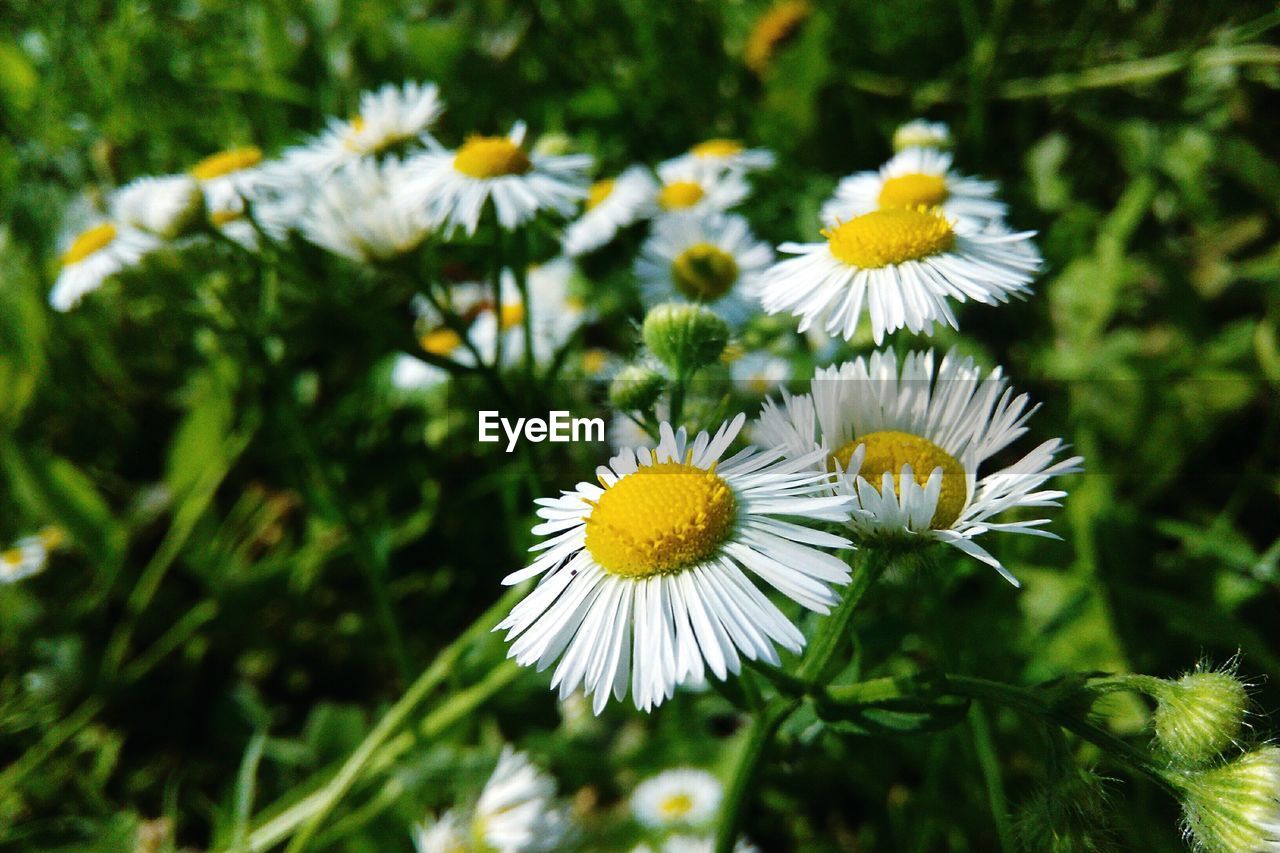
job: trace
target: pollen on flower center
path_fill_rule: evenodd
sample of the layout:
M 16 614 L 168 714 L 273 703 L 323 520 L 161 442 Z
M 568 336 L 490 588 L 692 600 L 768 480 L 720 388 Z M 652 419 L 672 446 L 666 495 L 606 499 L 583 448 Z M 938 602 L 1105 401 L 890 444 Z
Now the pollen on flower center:
M 454 169 L 468 176 L 481 179 L 524 174 L 532 170 L 532 162 L 520 146 L 503 136 L 475 136 L 468 138 L 455 154 Z
M 591 210 L 606 200 L 611 194 L 615 186 L 615 179 L 603 179 L 592 184 L 588 190 L 585 206 L 585 210 Z
M 525 314 L 523 305 L 519 303 L 502 304 L 499 311 L 499 324 L 501 329 L 505 330 L 513 328 L 523 323 Z
M 693 206 L 702 199 L 705 193 L 701 185 L 694 181 L 674 181 L 663 186 L 659 194 L 659 203 L 664 209 L 671 210 L 683 209 Z
M 884 181 L 878 197 L 878 208 L 883 209 L 892 209 L 932 207 L 942 204 L 948 198 L 949 192 L 944 176 L 916 173 L 893 176 Z
M 667 797 L 659 804 L 659 810 L 666 818 L 680 818 L 689 814 L 694 804 L 692 797 L 685 793 L 678 793 Z
M 251 146 L 231 149 L 217 153 L 203 159 L 190 169 L 191 176 L 203 182 L 255 166 L 262 161 L 263 156 L 260 149 Z
M 731 532 L 737 515 L 737 500 L 731 487 L 712 470 L 701 469 L 689 463 L 667 462 L 640 467 L 605 490 L 586 521 L 586 548 L 599 565 L 612 574 L 634 579 L 681 572 L 713 556 Z
M 685 249 L 672 261 L 671 268 L 672 279 L 681 293 L 690 298 L 711 301 L 724 296 L 737 280 L 739 273 L 738 265 L 732 255 L 709 243 L 699 243 Z
M 441 328 L 423 334 L 419 339 L 419 344 L 423 351 L 430 354 L 442 356 L 448 355 L 458 348 L 462 342 L 460 336 L 451 329 Z
M 848 265 L 866 269 L 872 269 L 919 259 L 946 252 L 955 244 L 955 233 L 947 219 L 935 208 L 877 210 L 854 218 L 822 233 L 828 240 L 831 253 L 838 260 Z
M 102 223 L 89 229 L 78 235 L 61 259 L 61 265 L 66 266 L 80 262 L 109 245 L 117 237 L 117 229 L 112 223 Z
M 689 152 L 697 157 L 704 158 L 730 157 L 739 154 L 744 150 L 744 146 L 737 140 L 722 138 L 717 138 L 702 142 L 692 147 Z
M 856 437 L 831 454 L 831 461 L 847 469 L 854 453 L 860 445 L 867 448 L 858 474 L 879 491 L 885 472 L 892 474 L 896 493 L 901 496 L 901 470 L 905 464 L 910 464 L 915 482 L 924 487 L 934 469 L 942 468 L 942 483 L 941 490 L 930 526 L 935 529 L 949 528 L 959 518 L 967 499 L 967 483 L 964 468 L 953 456 L 923 437 L 899 431 L 878 431 Z

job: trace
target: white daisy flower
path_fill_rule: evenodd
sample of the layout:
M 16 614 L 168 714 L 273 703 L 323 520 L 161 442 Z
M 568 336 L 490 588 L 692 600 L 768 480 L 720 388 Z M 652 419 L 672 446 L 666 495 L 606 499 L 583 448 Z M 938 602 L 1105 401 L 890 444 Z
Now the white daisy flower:
M 456 152 L 434 146 L 432 151 L 413 157 L 407 164 L 414 176 L 409 192 L 428 201 L 430 221 L 448 231 L 460 227 L 468 234 L 474 234 L 487 203 L 491 200 L 499 225 L 506 230 L 512 230 L 530 220 L 540 211 L 549 210 L 566 217 L 573 213 L 577 202 L 586 196 L 586 173 L 593 161 L 589 155 L 548 155 L 526 152 L 523 147 L 526 130 L 524 123 L 517 123 L 508 136 L 470 136 Z
M 893 147 L 896 153 L 914 147 L 941 149 L 950 147 L 952 139 L 948 125 L 942 122 L 931 122 L 921 119 L 915 119 L 900 125 L 893 134 Z
M 933 352 L 910 353 L 900 367 L 895 353 L 890 350 L 817 371 L 809 395 L 783 396 L 783 404 L 767 401 L 758 422 L 758 435 L 770 445 L 785 448 L 788 457 L 813 459 L 815 447 L 820 451 L 813 470 L 830 472 L 834 492 L 856 499 L 850 526 L 861 540 L 941 541 L 993 567 L 1016 587 L 1018 582 L 997 559 L 976 543 L 977 536 L 993 531 L 1058 538 L 1042 528 L 1047 518 L 998 522 L 991 519 L 1013 508 L 1056 507 L 1067 492 L 1042 488 L 1050 478 L 1080 471 L 1081 457 L 1055 458 L 1068 447 L 1058 438 L 1047 440 L 1013 463 L 994 471 L 981 471 L 987 461 L 1027 432 L 1026 423 L 1035 410 L 1026 394 L 1014 396 L 998 367 L 984 379 L 973 360 L 948 353 L 935 373 Z
M 11 548 L 0 553 L 0 583 L 15 583 L 40 573 L 46 568 L 50 553 L 60 547 L 63 541 L 63 535 L 60 529 L 50 526 L 33 535 L 24 537 L 16 541 Z
M 649 170 L 640 166 L 631 166 L 616 177 L 597 181 L 587 191 L 584 213 L 566 228 L 563 243 L 565 254 L 575 257 L 597 249 L 611 241 L 620 230 L 652 215 L 657 211 L 656 198 L 658 185 Z
M 334 253 L 360 263 L 380 262 L 390 260 L 416 248 L 429 232 L 421 206 L 401 191 L 403 168 L 399 161 L 356 160 L 336 171 L 320 188 L 314 201 L 302 219 L 301 232 L 307 240 Z
M 998 187 L 996 183 L 967 176 L 951 169 L 952 155 L 947 152 L 924 148 L 909 148 L 894 156 L 877 171 L 861 172 L 842 178 L 833 196 L 822 208 L 822 219 L 831 225 L 875 210 L 937 208 L 949 219 L 966 219 L 984 227 L 989 221 L 1003 219 L 1007 206 L 995 197 Z
M 776 390 L 791 378 L 791 365 L 786 359 L 763 351 L 751 351 L 729 361 L 729 370 L 731 380 L 752 394 L 763 396 Z
M 715 846 L 715 838 L 710 836 L 673 835 L 664 840 L 662 847 L 662 853 L 713 853 Z M 734 853 L 759 853 L 759 848 L 740 837 L 735 843 L 733 849 Z
M 739 172 L 726 170 L 714 164 L 704 163 L 691 157 L 684 156 L 661 163 L 657 169 L 659 181 L 656 202 L 660 210 L 669 213 L 680 212 L 699 213 L 722 212 L 742 202 L 750 194 L 750 187 Z
M 67 311 L 77 306 L 85 295 L 100 288 L 108 278 L 139 263 L 145 255 L 159 246 L 161 242 L 151 234 L 118 223 L 106 221 L 93 225 L 77 235 L 63 253 L 60 260 L 61 269 L 49 294 L 49 303 L 57 311 Z
M 531 549 L 542 552 L 531 565 L 504 578 L 506 586 L 542 575 L 537 587 L 494 630 L 506 630 L 510 657 L 543 670 L 559 659 L 552 682 L 563 697 L 581 687 L 598 715 L 612 694 L 621 701 L 629 687 L 636 707 L 648 711 L 672 695 L 677 684 L 703 682 L 707 668 L 721 680 L 740 670 L 740 656 L 778 664 L 775 644 L 798 653 L 805 637 L 747 577 L 749 571 L 806 608 L 825 613 L 839 600 L 829 585 L 848 583 L 849 569 L 842 560 L 818 548 L 847 548 L 848 539 L 771 516 L 797 516 L 813 522 L 847 520 L 851 499 L 818 493 L 825 488 L 821 449 L 807 457 L 784 460 L 781 452 L 749 448 L 720 461 L 745 421 L 741 415 L 711 436 L 704 431 L 692 439 L 663 422 L 658 448 L 625 449 L 596 472 L 600 485 L 583 483 L 559 497 L 540 499 L 535 535 L 549 537 Z
M 450 810 L 433 823 L 417 826 L 414 837 L 418 853 L 462 853 L 466 851 L 493 851 L 509 853 L 559 850 L 566 840 L 569 832 L 568 812 L 555 803 L 556 787 L 554 779 L 537 769 L 526 755 L 507 746 L 504 750 L 471 815 L 468 827 L 456 811 Z
M 524 312 L 529 311 L 535 363 L 548 364 L 588 317 L 585 303 L 571 292 L 571 286 L 577 268 L 571 259 L 562 256 L 540 264 L 530 266 L 526 274 L 529 303 L 527 307 L 522 302 L 514 274 L 511 270 L 504 270 L 501 282 L 502 304 L 497 316 L 503 331 L 507 336 L 504 342 L 504 357 L 515 363 L 524 356 Z
M 204 214 L 204 199 L 199 184 L 188 174 L 139 178 L 113 192 L 109 205 L 113 220 L 135 229 L 149 233 L 163 239 L 174 239 L 199 224 Z
M 738 215 L 674 213 L 657 220 L 636 261 L 635 270 L 648 304 L 657 304 L 678 299 L 700 302 L 730 323 L 738 325 L 747 320 L 755 308 L 753 300 L 760 275 L 772 264 L 774 257 L 771 247 L 754 237 L 746 220 Z
M 263 152 L 257 147 L 248 146 L 228 149 L 206 157 L 190 169 L 189 173 L 200 185 L 205 197 L 206 207 L 212 219 L 221 214 L 241 213 L 243 209 L 245 198 L 251 194 L 262 176 L 260 167 L 263 162 Z
M 874 341 L 879 344 L 887 333 L 904 327 L 914 333 L 928 332 L 937 321 L 959 328 L 949 300 L 996 304 L 1030 292 L 1029 283 L 1042 262 L 1031 241 L 1034 232 L 1011 232 L 988 225 L 982 228 L 966 220 L 952 220 L 936 209 L 889 209 L 870 212 L 823 231 L 825 243 L 783 243 L 779 251 L 799 256 L 780 261 L 762 275 L 761 300 L 767 313 L 789 312 L 801 318 L 801 333 L 817 322 L 830 334 L 853 339 L 865 305 Z
M 435 83 L 408 81 L 398 86 L 388 83 L 378 89 L 361 92 L 357 114 L 348 120 L 329 119 L 327 128 L 315 138 L 286 152 L 283 158 L 303 170 L 319 176 L 366 157 L 376 157 L 394 147 L 410 142 L 425 146 L 434 141 L 428 132 L 445 109 Z
M 449 374 L 446 370 L 407 353 L 398 353 L 392 365 L 390 378 L 391 386 L 402 391 L 422 391 L 437 387 L 448 380 Z
M 771 169 L 775 164 L 776 158 L 772 151 L 763 148 L 747 149 L 739 140 L 724 138 L 713 138 L 694 145 L 685 156 L 691 158 L 697 162 L 723 169 L 745 173 Z
M 709 824 L 716 816 L 723 794 L 722 786 L 715 776 L 706 771 L 694 768 L 678 768 L 665 771 L 640 783 L 631 795 L 631 807 L 636 820 L 646 827 L 660 829 L 676 826 L 697 826 Z

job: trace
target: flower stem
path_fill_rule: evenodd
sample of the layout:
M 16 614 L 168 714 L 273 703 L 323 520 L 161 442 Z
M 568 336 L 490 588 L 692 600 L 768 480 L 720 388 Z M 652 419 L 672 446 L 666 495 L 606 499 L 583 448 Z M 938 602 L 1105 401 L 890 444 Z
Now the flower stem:
M 715 853 L 732 853 L 744 810 L 765 753 L 779 727 L 802 703 L 801 699 L 778 696 L 769 701 L 756 716 L 734 766 L 732 779 L 723 804 L 716 837 Z M 818 690 L 825 686 L 825 677 L 837 653 L 845 642 L 853 615 L 864 595 L 889 562 L 885 559 L 875 560 L 870 548 L 857 552 L 853 578 L 834 614 L 824 621 L 809 648 L 799 670 L 797 678 L 783 677 L 782 686 L 791 683 L 808 686 L 812 690 Z
M 779 727 L 801 704 L 801 700 L 775 698 L 756 716 L 736 759 L 732 779 L 723 803 L 715 841 L 715 853 L 731 853 L 736 841 L 739 827 L 758 771 L 767 749 Z
M 332 810 L 349 791 L 383 745 L 410 717 L 425 698 L 452 670 L 460 657 L 474 639 L 487 632 L 527 591 L 527 585 L 520 585 L 508 591 L 432 662 L 384 715 L 342 766 L 329 783 L 306 801 L 310 804 L 299 821 L 306 820 L 285 853 L 298 853 L 305 849 Z M 513 662 L 505 661 L 498 667 L 503 676 L 499 680 L 492 675 L 484 683 L 493 690 L 472 690 L 449 699 L 433 713 L 455 720 L 472 710 L 484 699 L 514 678 L 519 670 Z
M 837 653 L 847 640 L 849 626 L 859 603 L 872 584 L 888 566 L 890 559 L 878 558 L 874 549 L 864 548 L 856 552 L 852 579 L 834 613 L 823 622 L 810 645 L 798 672 L 799 679 L 814 688 L 822 687 L 828 681 L 825 677 Z

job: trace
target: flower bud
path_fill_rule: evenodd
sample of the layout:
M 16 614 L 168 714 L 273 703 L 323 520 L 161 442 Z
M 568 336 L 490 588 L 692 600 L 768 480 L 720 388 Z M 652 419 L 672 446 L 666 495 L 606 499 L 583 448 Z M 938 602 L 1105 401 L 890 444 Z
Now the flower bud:
M 1019 809 L 1012 826 L 1019 850 L 1037 851 L 1099 851 L 1112 849 L 1107 816 L 1109 811 L 1108 798 L 1103 779 L 1087 769 L 1069 765 L 1061 775 L 1029 796 Z
M 690 372 L 716 362 L 728 343 L 729 329 L 725 322 L 708 309 L 696 304 L 668 303 L 654 307 L 646 316 L 643 326 L 643 338 L 647 346 L 660 361 L 677 372 Z
M 1203 770 L 1175 772 L 1171 779 L 1183 792 L 1184 833 L 1207 853 L 1233 853 L 1274 849 L 1280 832 L 1280 747 L 1269 746 L 1243 755 L 1225 764 Z
M 1148 690 L 1158 703 L 1153 720 L 1157 746 L 1172 762 L 1184 766 L 1197 766 L 1213 760 L 1236 739 L 1242 726 L 1248 701 L 1246 686 L 1229 670 L 1196 670 L 1175 681 L 1158 680 Z
M 660 373 L 650 367 L 643 365 L 629 365 L 620 370 L 611 383 L 609 391 L 609 399 L 612 406 L 621 411 L 646 411 L 655 403 L 664 389 L 666 380 Z
M 951 136 L 948 126 L 944 123 L 916 119 L 899 126 L 894 132 L 892 142 L 894 151 L 898 152 L 915 147 L 925 148 L 946 149 L 951 146 Z

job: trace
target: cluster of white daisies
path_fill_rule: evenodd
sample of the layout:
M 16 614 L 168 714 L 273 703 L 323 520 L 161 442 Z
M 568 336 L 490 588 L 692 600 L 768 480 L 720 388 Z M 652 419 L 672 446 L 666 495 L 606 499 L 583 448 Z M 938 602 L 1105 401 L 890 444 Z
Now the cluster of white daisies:
M 569 848 L 576 836 L 570 810 L 557 797 L 557 784 L 551 776 L 537 768 L 527 755 L 509 747 L 505 747 L 495 768 L 472 807 L 456 807 L 430 817 L 414 829 L 413 838 L 418 853 L 462 853 L 466 851 L 495 851 L 499 853 L 535 853 Z M 715 840 L 708 834 L 718 813 L 724 790 L 715 775 L 697 768 L 681 767 L 664 771 L 637 784 L 629 800 L 632 816 L 646 834 L 654 837 L 657 847 L 641 843 L 631 853 L 712 853 Z M 754 853 L 756 848 L 742 840 L 735 847 L 736 853 Z

